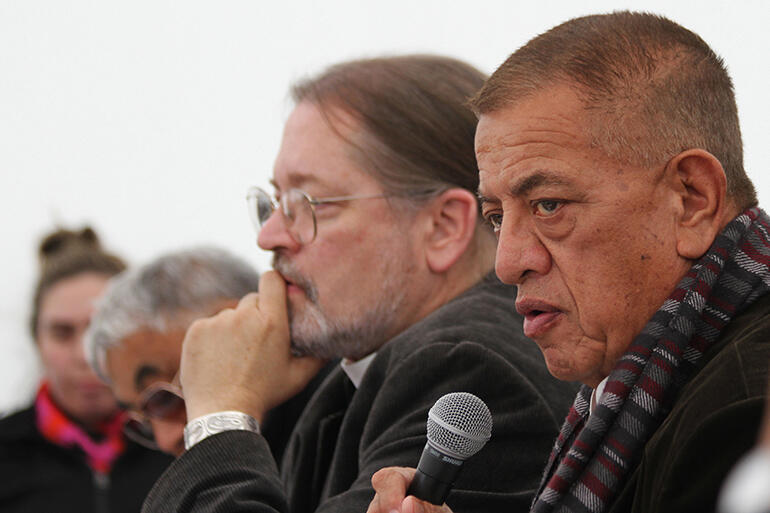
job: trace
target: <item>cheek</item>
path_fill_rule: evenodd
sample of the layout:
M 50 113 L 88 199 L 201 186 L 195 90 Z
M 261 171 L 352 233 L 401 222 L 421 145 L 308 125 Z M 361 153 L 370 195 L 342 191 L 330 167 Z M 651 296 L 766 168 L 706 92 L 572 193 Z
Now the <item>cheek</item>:
M 574 295 L 582 321 L 593 334 L 613 335 L 626 340 L 637 334 L 664 300 L 671 286 L 666 276 L 676 263 L 671 249 L 662 244 L 659 237 L 650 231 L 638 230 L 635 235 L 626 231 L 610 230 L 603 232 L 597 230 L 596 237 L 586 240 L 574 262 L 573 279 L 569 286 Z
M 577 240 L 569 252 L 569 245 L 558 251 L 560 258 L 554 258 L 577 311 L 580 323 L 589 336 L 598 337 L 624 323 L 624 318 L 631 313 L 648 278 L 647 264 L 639 248 L 635 247 L 638 243 L 629 233 L 614 226 L 595 228 Z
M 61 345 L 53 342 L 45 341 L 41 341 L 39 348 L 41 360 L 45 366 L 54 365 L 61 365 L 64 360 L 66 360 L 67 352 L 62 349 Z
M 336 302 L 340 300 L 339 291 L 351 288 L 355 289 L 356 283 L 360 281 L 360 275 L 361 269 L 374 265 L 379 257 L 379 252 L 368 252 L 367 248 L 373 247 L 372 242 L 365 232 L 360 230 L 348 230 L 343 233 L 334 232 L 329 230 L 323 240 L 316 240 L 309 249 L 313 249 L 302 256 L 302 262 L 298 265 L 300 272 L 305 274 L 317 287 L 321 296 L 332 296 Z
M 555 241 L 560 241 L 572 233 L 576 226 L 577 222 L 577 217 L 574 211 L 571 210 L 558 217 L 553 219 L 547 218 L 540 220 L 538 228 L 543 235 L 549 239 Z
M 75 367 L 75 363 L 73 359 L 72 351 L 62 345 L 53 343 L 48 344 L 42 343 L 40 347 L 40 355 L 42 364 L 46 373 L 50 379 L 60 381 L 67 378 L 68 375 L 72 374 Z
M 115 395 L 125 402 L 130 402 L 134 393 L 134 386 L 132 377 L 134 376 L 134 366 L 130 360 L 125 359 L 123 364 L 120 359 L 120 355 L 108 352 L 105 364 L 105 369 L 110 379 Z

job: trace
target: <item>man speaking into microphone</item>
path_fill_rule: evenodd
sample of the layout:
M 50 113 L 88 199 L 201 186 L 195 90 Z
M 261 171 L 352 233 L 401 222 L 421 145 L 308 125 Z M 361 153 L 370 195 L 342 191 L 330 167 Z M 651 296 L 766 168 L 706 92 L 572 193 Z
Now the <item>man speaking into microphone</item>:
M 237 308 L 196 323 L 186 332 L 181 367 L 181 380 L 188 416 L 186 451 L 160 480 L 145 503 L 144 512 L 363 512 L 374 495 L 369 479 L 381 466 L 417 464 L 425 443 L 425 420 L 434 401 L 450 392 L 468 392 L 484 399 L 493 416 L 494 433 L 489 443 L 465 465 L 446 501 L 462 510 L 487 513 L 527 507 L 540 475 L 541 469 L 575 389 L 550 377 L 537 347 L 522 336 L 521 317 L 511 315 L 516 290 L 499 282 L 492 272 L 496 240 L 489 226 L 481 221 L 475 192 L 479 184 L 473 149 L 475 118 L 464 104 L 483 84 L 484 75 L 465 63 L 442 57 L 409 56 L 342 63 L 293 88 L 295 107 L 287 121 L 272 180 L 273 192 L 255 188 L 249 192 L 252 217 L 260 226 L 258 245 L 274 252 L 274 271 L 263 274 L 258 295 L 245 296 Z M 343 358 L 343 363 L 319 388 L 299 420 L 281 462 L 274 462 L 258 426 L 265 412 L 303 388 L 324 359 Z M 516 466 L 514 480 L 499 470 Z
M 482 213 L 494 225 L 498 238 L 496 270 L 500 280 L 517 286 L 516 310 L 525 316 L 524 332 L 540 346 L 552 375 L 567 380 L 584 383 L 561 430 L 532 505 L 533 513 L 698 513 L 715 511 L 717 493 L 728 470 L 755 441 L 766 397 L 770 342 L 770 218 L 757 205 L 755 190 L 744 169 L 738 116 L 732 84 L 722 61 L 698 35 L 667 19 L 647 13 L 618 12 L 572 19 L 529 41 L 501 64 L 471 103 L 479 114 L 476 140 Z M 374 477 L 378 494 L 369 513 L 465 511 L 452 505 L 432 506 L 404 497 L 412 472 L 403 468 L 383 470 Z M 512 464 L 507 473 L 515 480 L 519 468 Z

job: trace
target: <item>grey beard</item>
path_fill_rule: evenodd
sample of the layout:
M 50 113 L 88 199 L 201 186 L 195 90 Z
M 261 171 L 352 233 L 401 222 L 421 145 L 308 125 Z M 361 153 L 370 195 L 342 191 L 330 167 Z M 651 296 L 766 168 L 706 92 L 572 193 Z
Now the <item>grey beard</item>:
M 332 318 L 325 313 L 318 300 L 318 290 L 310 280 L 300 275 L 289 261 L 276 256 L 273 261 L 274 269 L 303 289 L 308 300 L 302 311 L 296 311 L 289 301 L 288 310 L 292 351 L 297 355 L 310 355 L 324 359 L 347 358 L 353 360 L 357 360 L 375 351 L 385 343 L 389 333 L 397 321 L 396 315 L 404 301 L 405 290 L 403 270 L 388 269 L 382 276 L 380 293 L 373 303 L 355 312 L 349 312 L 337 318 Z

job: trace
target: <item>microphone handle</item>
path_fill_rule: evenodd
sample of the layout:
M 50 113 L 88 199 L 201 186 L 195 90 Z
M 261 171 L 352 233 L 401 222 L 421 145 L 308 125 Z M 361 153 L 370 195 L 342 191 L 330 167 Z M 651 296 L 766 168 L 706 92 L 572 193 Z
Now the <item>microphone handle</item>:
M 459 474 L 463 461 L 453 458 L 438 451 L 428 443 L 426 443 L 414 477 L 407 491 L 407 495 L 411 495 L 435 505 L 442 505 L 445 501 L 455 480 Z

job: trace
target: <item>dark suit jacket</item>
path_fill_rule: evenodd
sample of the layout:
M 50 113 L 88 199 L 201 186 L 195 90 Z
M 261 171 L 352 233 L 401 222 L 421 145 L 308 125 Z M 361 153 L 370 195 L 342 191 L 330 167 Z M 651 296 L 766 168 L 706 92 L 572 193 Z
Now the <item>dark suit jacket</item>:
M 521 320 L 514 310 L 515 288 L 504 286 L 493 275 L 388 342 L 377 352 L 357 391 L 339 368 L 331 372 L 301 416 L 282 462 L 282 481 L 262 436 L 242 431 L 226 432 L 203 440 L 175 462 L 154 487 L 144 506 L 144 512 L 190 511 L 223 512 L 364 512 L 373 496 L 370 480 L 375 470 L 392 465 L 416 466 L 425 443 L 427 412 L 437 399 L 446 393 L 465 390 L 485 400 L 493 415 L 492 439 L 483 450 L 467 461 L 447 503 L 460 512 L 527 511 L 561 422 L 573 399 L 576 386 L 552 379 L 535 344 L 522 336 Z
M 720 342 L 705 355 L 699 370 L 681 391 L 670 413 L 646 445 L 642 459 L 611 508 L 612 513 L 698 513 L 714 511 L 719 490 L 727 474 L 741 456 L 755 444 L 758 430 L 766 402 L 770 356 L 770 294 L 761 299 L 727 326 Z

